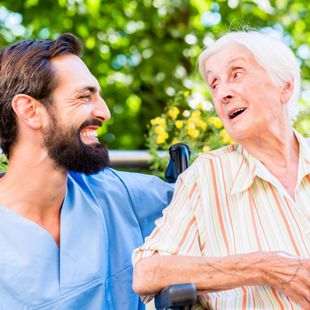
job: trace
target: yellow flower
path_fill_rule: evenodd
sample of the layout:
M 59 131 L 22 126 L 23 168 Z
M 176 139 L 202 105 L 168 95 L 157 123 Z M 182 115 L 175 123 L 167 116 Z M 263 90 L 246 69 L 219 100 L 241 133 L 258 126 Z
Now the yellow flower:
M 199 119 L 201 115 L 201 112 L 199 111 L 194 111 L 191 116 L 193 119 Z
M 225 129 L 222 129 L 220 132 L 220 136 L 222 137 L 223 143 L 228 144 L 234 143 L 234 140 L 230 137 Z
M 217 117 L 209 117 L 208 122 L 218 129 L 222 128 L 223 126 L 222 121 Z
M 151 120 L 151 123 L 154 127 L 154 125 L 158 125 L 162 126 L 166 125 L 166 121 L 165 119 L 160 117 L 157 117 Z
M 188 130 L 188 135 L 193 138 L 197 138 L 199 135 L 200 134 L 199 130 L 198 130 L 194 128 L 189 127 Z
M 166 127 L 164 126 L 156 126 L 154 130 L 155 134 L 160 135 L 164 134 L 166 131 Z
M 225 144 L 234 144 L 235 143 L 233 139 L 230 137 L 226 137 L 228 138 L 224 138 L 223 141 Z
M 165 143 L 165 142 L 168 138 L 169 136 L 167 132 L 165 132 L 157 136 L 156 141 L 157 144 L 161 144 Z
M 233 144 L 234 142 L 234 140 L 232 138 L 228 137 L 229 138 L 224 138 L 223 141 L 223 143 L 228 144 Z
M 187 121 L 187 125 L 189 129 L 195 129 L 196 127 L 196 121 L 192 119 L 190 119 Z
M 179 139 L 175 138 L 173 138 L 172 143 L 173 144 L 179 143 L 180 142 Z
M 201 120 L 197 120 L 196 125 L 197 123 L 197 127 L 202 128 L 200 129 L 205 130 L 207 127 L 207 123 L 205 121 Z
M 203 153 L 206 153 L 210 151 L 210 147 L 206 145 L 203 147 Z
M 175 123 L 176 128 L 181 129 L 183 126 L 183 121 L 179 120 L 178 119 Z
M 188 97 L 190 95 L 190 91 L 186 90 L 188 91 L 184 91 L 183 95 L 184 93 L 184 97 Z
M 175 120 L 179 114 L 180 112 L 180 110 L 176 107 L 171 107 L 168 112 L 168 116 L 173 120 Z
M 201 110 L 205 109 L 203 107 L 203 103 L 199 102 L 197 105 L 197 109 Z
M 228 137 L 228 134 L 226 130 L 224 129 L 223 128 L 220 132 L 220 136 L 223 138 Z

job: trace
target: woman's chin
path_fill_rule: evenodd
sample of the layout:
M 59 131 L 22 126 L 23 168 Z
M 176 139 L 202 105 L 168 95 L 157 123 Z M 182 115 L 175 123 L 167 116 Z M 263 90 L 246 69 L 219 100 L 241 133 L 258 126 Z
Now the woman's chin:
M 251 134 L 248 129 L 243 129 L 245 130 L 240 130 L 232 132 L 228 132 L 229 135 L 236 143 L 241 144 L 242 144 L 242 141 L 245 141 L 251 138 Z

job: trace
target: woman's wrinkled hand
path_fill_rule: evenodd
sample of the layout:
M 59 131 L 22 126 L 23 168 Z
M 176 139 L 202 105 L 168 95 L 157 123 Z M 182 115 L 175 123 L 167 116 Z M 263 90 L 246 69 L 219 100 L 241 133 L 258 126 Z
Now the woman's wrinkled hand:
M 262 274 L 262 284 L 266 284 L 282 292 L 287 296 L 291 298 L 305 309 L 310 309 L 310 259 L 306 259 L 288 254 L 283 252 L 271 252 L 266 254 L 264 261 L 263 259 Z

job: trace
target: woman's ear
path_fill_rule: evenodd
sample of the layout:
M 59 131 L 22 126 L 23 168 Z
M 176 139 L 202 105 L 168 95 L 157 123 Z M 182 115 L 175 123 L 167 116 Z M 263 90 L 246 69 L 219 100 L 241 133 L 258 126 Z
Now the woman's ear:
M 43 120 L 43 108 L 42 103 L 30 96 L 23 94 L 18 94 L 13 98 L 12 103 L 12 107 L 17 116 L 18 120 L 19 119 L 29 126 L 34 129 L 38 129 L 41 128 Z
M 294 87 L 294 82 L 292 78 L 289 81 L 285 82 L 285 83 L 282 88 L 281 95 L 280 99 L 282 104 L 286 104 L 288 102 L 292 95 Z

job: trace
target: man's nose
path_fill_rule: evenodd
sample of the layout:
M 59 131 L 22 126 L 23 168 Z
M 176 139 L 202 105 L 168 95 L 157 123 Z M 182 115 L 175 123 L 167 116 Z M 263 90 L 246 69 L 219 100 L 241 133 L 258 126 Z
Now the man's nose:
M 111 115 L 110 112 L 110 111 L 106 103 L 103 98 L 100 97 L 94 102 L 94 106 L 92 112 L 94 118 L 98 119 L 103 122 L 109 120 Z

